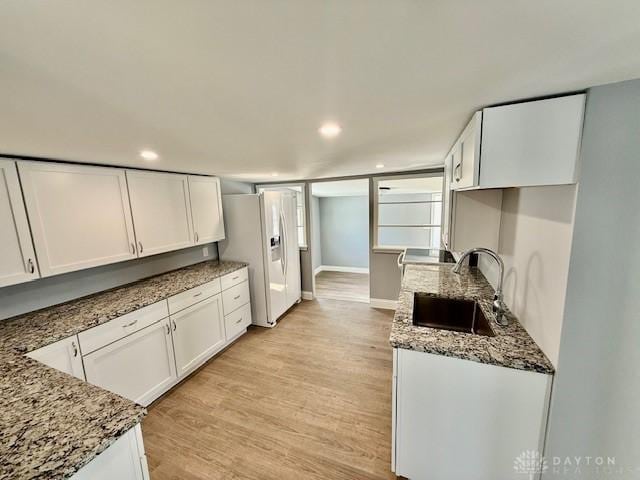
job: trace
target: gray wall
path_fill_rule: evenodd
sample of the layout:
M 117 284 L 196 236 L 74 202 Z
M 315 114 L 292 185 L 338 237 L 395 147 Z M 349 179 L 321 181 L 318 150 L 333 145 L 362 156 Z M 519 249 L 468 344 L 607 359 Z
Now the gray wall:
M 370 233 L 369 237 L 370 247 L 370 298 L 397 301 L 401 284 L 401 272 L 397 265 L 397 258 L 399 253 L 384 251 L 376 251 L 373 249 L 374 237 L 373 227 L 374 223 L 374 200 L 375 190 L 372 176 L 369 180 L 369 217 Z
M 363 268 L 369 268 L 369 217 L 368 212 L 369 204 L 367 196 L 345 196 L 343 197 L 323 197 L 319 199 L 319 224 L 321 240 L 321 265 Z
M 320 231 L 320 202 L 319 197 L 311 196 L 310 209 L 311 216 L 307 221 L 311 223 L 311 242 L 307 242 L 314 246 L 311 251 L 312 268 L 314 272 L 318 267 L 322 265 L 322 245 Z
M 637 411 L 640 400 L 640 316 L 640 161 L 640 80 L 592 88 L 588 96 L 582 147 L 581 175 L 576 207 L 575 225 L 557 373 L 553 390 L 546 453 L 547 457 L 584 455 L 616 457 L 616 465 L 627 468 L 624 473 L 609 476 L 613 478 L 640 479 L 640 416 Z M 585 467 L 580 474 L 563 475 L 563 479 L 592 479 L 610 477 Z M 543 478 L 559 478 L 550 470 Z
M 221 184 L 221 194 L 248 194 L 255 193 L 255 188 L 254 184 L 232 180 L 227 178 L 222 177 L 220 178 Z
M 22 284 L 0 288 L 0 319 L 8 318 L 12 316 L 57 304 L 132 282 L 150 276 L 155 275 L 206 260 L 216 259 L 218 254 L 216 242 L 207 245 L 189 248 L 157 255 L 45 278 Z M 208 254 L 204 255 L 203 251 L 206 246 Z

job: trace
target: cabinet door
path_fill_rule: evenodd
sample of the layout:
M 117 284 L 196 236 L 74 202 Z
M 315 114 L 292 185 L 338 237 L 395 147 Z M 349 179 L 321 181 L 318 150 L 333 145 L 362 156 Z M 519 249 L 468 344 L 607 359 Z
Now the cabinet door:
M 148 470 L 144 454 L 140 455 L 140 447 L 138 439 L 142 438 L 140 432 L 140 426 L 137 425 L 119 438 L 111 445 L 71 477 L 72 480 L 148 480 Z
M 83 357 L 87 381 L 145 406 L 151 402 L 175 383 L 176 375 L 174 355 L 171 340 L 169 320 L 165 319 Z
M 27 219 L 16 169 L 15 161 L 0 159 L 0 225 L 3 225 L 0 229 L 0 287 L 11 285 L 37 279 L 39 274 Z
M 214 177 L 194 176 L 189 176 L 188 179 L 195 244 L 200 244 L 213 242 L 221 240 L 225 238 L 221 197 L 220 186 L 219 179 Z
M 43 277 L 136 258 L 134 234 L 124 171 L 119 169 L 61 164 L 46 162 L 17 162 L 41 273 Z
M 221 296 L 218 294 L 189 307 L 171 316 L 173 338 L 178 376 L 181 377 L 191 372 L 220 349 L 224 345 L 225 337 Z
M 482 119 L 482 112 L 476 112 L 462 134 L 459 141 L 459 149 L 456 150 L 456 162 L 454 166 L 454 177 L 456 189 L 473 187 L 478 185 L 480 158 L 480 138 Z
M 137 240 L 139 256 L 147 256 L 187 247 L 194 244 L 189 196 L 188 189 L 187 176 L 183 175 L 154 172 L 129 171 L 126 172 L 134 226 Z
M 542 451 L 551 382 L 551 376 L 538 373 L 491 365 L 433 354 L 399 349 L 397 359 L 395 439 L 395 475 L 413 479 L 434 479 L 515 480 L 527 478 L 513 468 L 514 460 L 525 451 Z
M 56 369 L 85 381 L 85 374 L 82 361 L 78 347 L 79 343 L 76 335 L 74 335 L 29 353 L 26 355 L 52 368 Z
M 484 188 L 571 184 L 577 181 L 576 174 L 583 119 L 585 94 L 575 95 L 489 108 L 483 110 L 482 145 L 482 165 L 480 173 L 480 186 Z

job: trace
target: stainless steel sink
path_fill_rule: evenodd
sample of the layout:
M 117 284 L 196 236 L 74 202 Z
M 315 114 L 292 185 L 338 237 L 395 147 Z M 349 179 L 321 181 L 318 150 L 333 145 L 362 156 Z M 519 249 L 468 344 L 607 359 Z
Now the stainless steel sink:
M 414 292 L 413 325 L 455 331 L 484 336 L 495 336 L 492 329 L 479 304 L 472 300 L 453 299 L 438 297 L 434 297 L 424 293 Z

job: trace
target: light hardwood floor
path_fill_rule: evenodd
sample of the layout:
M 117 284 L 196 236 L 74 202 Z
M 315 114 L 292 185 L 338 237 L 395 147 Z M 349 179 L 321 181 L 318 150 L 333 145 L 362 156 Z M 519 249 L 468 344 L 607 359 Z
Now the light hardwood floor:
M 369 302 L 369 275 L 364 273 L 336 272 L 332 271 L 322 271 L 315 275 L 315 294 L 317 298 L 321 298 L 340 299 L 354 301 L 365 302 Z
M 152 480 L 180 479 L 185 480 L 218 479 L 364 480 L 395 479 L 390 470 L 392 352 L 387 340 L 393 312 L 371 309 L 367 304 L 329 300 L 313 300 L 296 305 L 274 329 L 250 327 L 249 332 L 180 385 L 152 405 L 142 427 Z

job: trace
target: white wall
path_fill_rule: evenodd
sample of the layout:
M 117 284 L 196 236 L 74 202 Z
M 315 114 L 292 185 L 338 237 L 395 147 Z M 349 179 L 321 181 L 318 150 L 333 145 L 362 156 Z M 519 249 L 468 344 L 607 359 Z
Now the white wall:
M 504 190 L 500 231 L 499 252 L 505 263 L 504 293 L 506 303 L 553 364 L 557 366 L 571 248 L 576 191 L 576 185 L 536 187 Z M 481 255 L 479 262 L 480 267 L 495 288 L 497 284 L 497 269 L 493 260 Z

